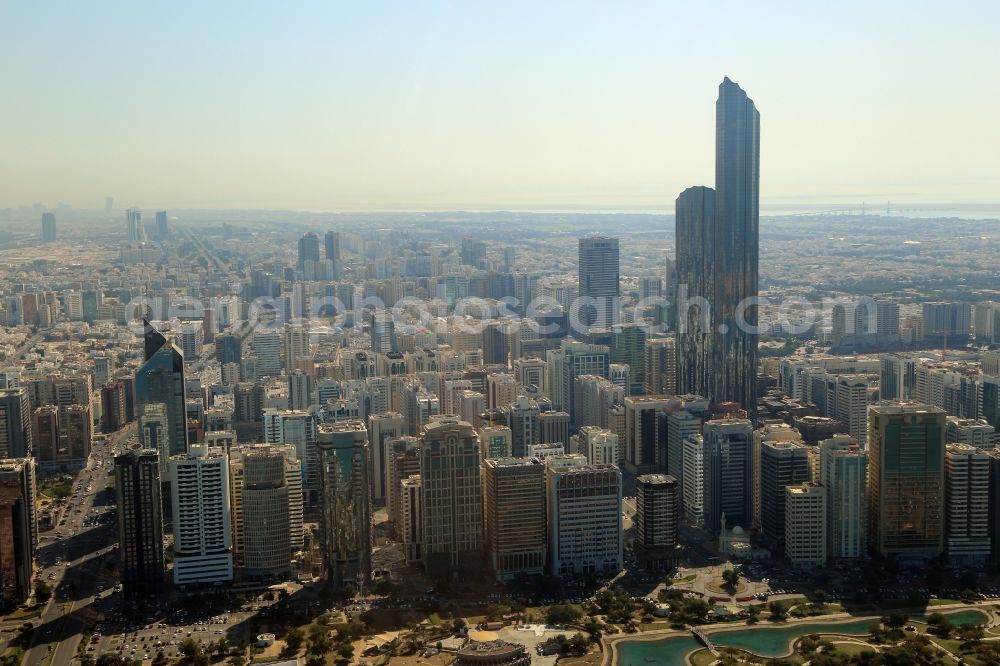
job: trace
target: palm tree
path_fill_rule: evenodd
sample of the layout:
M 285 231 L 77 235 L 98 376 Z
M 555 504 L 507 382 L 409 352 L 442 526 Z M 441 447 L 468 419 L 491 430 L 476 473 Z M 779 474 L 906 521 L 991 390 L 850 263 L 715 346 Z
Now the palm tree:
M 739 580 L 739 575 L 734 569 L 727 569 L 722 572 L 722 577 L 726 587 L 733 593 L 737 588 Z

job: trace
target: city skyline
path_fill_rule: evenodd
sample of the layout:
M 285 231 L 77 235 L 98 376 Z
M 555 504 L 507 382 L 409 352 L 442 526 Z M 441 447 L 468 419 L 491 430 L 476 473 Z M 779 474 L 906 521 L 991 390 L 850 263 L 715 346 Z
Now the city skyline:
M 17 67 L 0 75 L 8 100 L 0 115 L 14 131 L 0 163 L 0 395 L 0 666 L 245 666 L 249 664 L 497 666 L 658 663 L 1000 664 L 1000 543 L 1000 208 L 993 115 L 1000 92 L 979 80 L 995 46 L 986 3 L 949 7 L 643 2 L 621 8 L 593 2 L 500 5 L 431 3 L 141 6 L 114 1 L 92 8 L 66 3 L 43 20 L 21 3 L 0 8 Z
M 716 81 L 728 75 L 763 100 L 770 123 L 762 141 L 761 193 L 764 205 L 808 201 L 885 207 L 885 203 L 993 203 L 1000 188 L 1000 169 L 992 155 L 998 132 L 989 112 L 998 102 L 996 89 L 981 85 L 979 64 L 997 59 L 989 26 L 996 24 L 997 5 L 984 2 L 916 12 L 897 6 L 838 5 L 837 9 L 791 5 L 768 12 L 730 4 L 725 10 L 691 4 L 640 5 L 627 14 L 598 4 L 466 8 L 443 3 L 366 8 L 314 4 L 298 12 L 264 8 L 240 13 L 227 6 L 135 10 L 120 4 L 86 9 L 69 4 L 44 19 L 29 3 L 4 6 L 10 37 L 1 48 L 21 64 L 2 78 L 9 103 L 0 113 L 5 125 L 19 128 L 0 157 L 1 206 L 63 201 L 95 209 L 109 194 L 124 204 L 156 208 L 254 208 L 332 210 L 522 209 L 669 210 L 671 198 L 689 182 L 710 182 L 711 127 L 700 104 Z M 711 38 L 686 26 L 713 25 Z M 747 50 L 743 34 L 755 34 L 755 48 Z

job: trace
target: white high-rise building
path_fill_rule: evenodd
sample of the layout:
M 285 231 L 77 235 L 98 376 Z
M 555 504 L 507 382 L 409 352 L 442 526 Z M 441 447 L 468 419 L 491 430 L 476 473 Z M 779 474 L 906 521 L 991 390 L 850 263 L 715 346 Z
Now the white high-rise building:
M 616 465 L 590 465 L 582 454 L 567 454 L 560 456 L 552 456 L 545 459 L 546 471 L 547 511 L 549 530 L 548 544 L 550 571 L 553 575 L 616 574 L 623 568 L 623 534 L 621 488 L 621 473 Z
M 946 548 L 950 562 L 957 564 L 974 564 L 984 562 L 991 552 L 991 536 L 989 526 L 989 475 L 990 459 L 989 452 L 966 444 L 950 444 L 946 446 L 945 461 Z
M 588 462 L 593 465 L 613 464 L 617 465 L 620 457 L 620 445 L 618 435 L 607 430 L 603 430 L 594 434 L 587 439 L 587 453 Z
M 867 455 L 852 436 L 841 434 L 820 442 L 820 481 L 826 490 L 827 522 L 827 545 L 829 557 L 835 559 L 859 559 L 867 556 Z
M 388 444 L 391 439 L 404 435 L 405 420 L 402 414 L 394 412 L 371 414 L 368 418 L 368 431 L 369 445 L 372 458 L 372 468 L 370 476 L 373 487 L 373 500 L 377 502 L 386 501 L 388 494 L 389 472 L 388 463 L 389 453 Z
M 422 521 L 422 488 L 421 477 L 417 473 L 401 480 L 398 492 L 400 496 L 399 520 L 401 524 L 399 529 L 406 563 L 412 566 L 422 561 L 423 530 Z
M 315 445 L 317 440 L 317 423 L 315 415 L 304 411 L 269 409 L 263 410 L 264 438 L 266 443 L 275 444 L 289 444 L 295 446 L 295 455 L 299 462 L 304 490 L 304 501 L 309 506 L 314 506 L 318 500 L 320 480 L 319 458 L 318 450 Z
M 947 423 L 946 442 L 967 444 L 982 449 L 993 449 L 999 441 L 995 428 L 984 419 L 965 419 L 953 416 L 947 416 Z
M 667 414 L 667 440 L 666 463 L 667 473 L 674 477 L 683 489 L 684 461 L 684 441 L 687 437 L 701 433 L 702 420 L 687 410 L 679 410 Z M 684 502 L 684 495 L 682 491 L 681 496 Z
M 179 586 L 223 583 L 233 580 L 233 559 L 228 458 L 222 449 L 209 449 L 203 445 L 195 444 L 190 446 L 189 454 L 172 456 L 169 461 L 174 530 L 174 557 L 173 580 Z
M 868 379 L 865 375 L 841 375 L 836 377 L 834 396 L 834 407 L 832 415 L 843 424 L 849 434 L 856 439 L 863 448 L 867 440 Z
M 786 556 L 794 568 L 805 569 L 821 567 L 825 564 L 827 555 L 826 534 L 826 491 L 823 485 L 804 482 L 798 485 L 786 486 L 784 495 L 785 505 L 784 515 L 785 531 L 784 539 Z
M 682 480 L 681 484 L 684 514 L 687 521 L 696 526 L 704 524 L 704 445 L 702 436 L 698 433 L 685 438 L 682 443 Z

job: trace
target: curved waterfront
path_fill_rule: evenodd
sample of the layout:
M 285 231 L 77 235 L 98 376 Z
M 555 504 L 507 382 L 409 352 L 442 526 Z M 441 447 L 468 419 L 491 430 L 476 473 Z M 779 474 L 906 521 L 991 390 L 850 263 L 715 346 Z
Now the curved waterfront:
M 796 639 L 809 634 L 836 634 L 852 636 L 867 636 L 870 625 L 879 619 L 879 614 L 856 619 L 846 619 L 822 621 L 815 620 L 785 625 L 769 625 L 765 624 L 728 629 L 723 626 L 705 628 L 708 637 L 716 647 L 736 647 L 765 658 L 775 658 L 789 655 Z M 648 663 L 683 664 L 687 655 L 703 647 L 692 635 L 676 635 L 657 640 L 623 640 L 616 643 L 616 666 L 641 666 Z M 942 611 L 954 625 L 981 624 L 988 622 L 988 615 L 984 611 L 968 609 L 951 612 Z M 923 621 L 926 615 L 912 617 L 913 621 Z

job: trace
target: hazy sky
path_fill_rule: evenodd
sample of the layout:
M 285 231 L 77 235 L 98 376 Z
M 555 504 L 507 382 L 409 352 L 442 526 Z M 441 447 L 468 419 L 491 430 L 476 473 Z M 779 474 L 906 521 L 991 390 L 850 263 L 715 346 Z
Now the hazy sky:
M 655 2 L 298 2 L 49 2 L 0 0 L 0 206 L 60 201 L 97 208 L 112 194 L 118 206 L 329 209 L 468 208 L 631 208 L 672 210 L 674 197 L 689 184 L 712 184 L 716 87 L 726 74 L 746 88 L 761 112 L 763 203 L 791 200 L 997 202 L 1000 198 L 1000 2 Z

